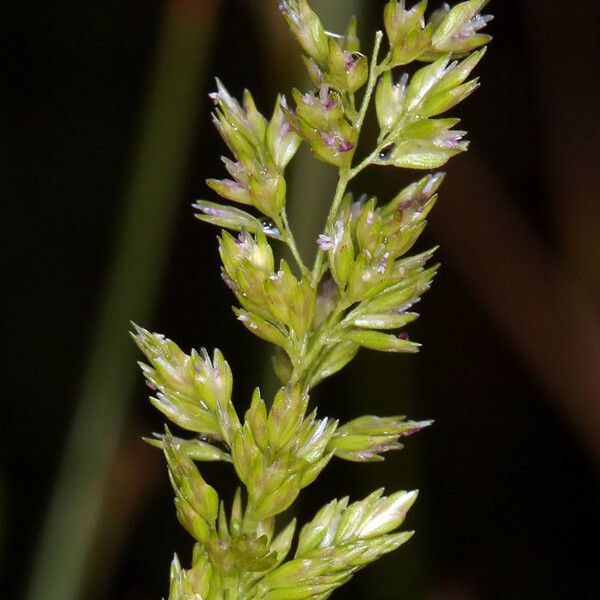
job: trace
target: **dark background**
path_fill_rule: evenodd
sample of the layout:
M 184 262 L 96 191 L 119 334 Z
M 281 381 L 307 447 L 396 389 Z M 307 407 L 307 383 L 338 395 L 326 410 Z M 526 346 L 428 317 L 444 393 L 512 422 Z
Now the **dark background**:
M 214 230 L 194 220 L 190 204 L 197 197 L 213 198 L 203 180 L 223 174 L 218 158 L 224 147 L 211 127 L 207 94 L 217 73 L 236 95 L 249 86 L 263 111 L 270 112 L 276 90 L 302 84 L 299 60 L 271 2 L 185 0 L 3 2 L 2 6 L 2 76 L 3 290 L 4 381 L 0 425 L 0 597 L 23 599 L 39 563 L 35 558 L 49 503 L 96 345 L 105 348 L 103 363 L 115 368 L 97 376 L 107 408 L 82 426 L 84 440 L 96 440 L 99 455 L 81 453 L 71 460 L 82 469 L 71 483 L 75 491 L 91 480 L 101 500 L 76 599 L 151 599 L 166 594 L 169 562 L 174 551 L 187 563 L 192 541 L 177 525 L 162 457 L 140 441 L 140 436 L 161 428 L 162 418 L 150 407 L 126 332 L 130 318 L 177 341 L 183 348 L 220 346 L 234 369 L 237 401 L 243 406 L 255 384 L 265 381 L 268 359 L 262 344 L 246 333 L 230 314 L 231 297 L 220 281 Z M 598 4 L 592 0 L 573 2 L 492 2 L 494 41 L 480 69 L 482 88 L 459 110 L 473 142 L 469 155 L 450 161 L 446 183 L 422 245 L 441 244 L 442 270 L 420 308 L 421 318 L 411 329 L 411 336 L 425 345 L 419 356 L 382 356 L 366 352 L 316 393 L 321 412 L 346 420 L 366 412 L 436 419 L 435 427 L 409 440 L 405 450 L 374 466 L 332 462 L 317 484 L 305 491 L 297 511 L 303 520 L 333 496 L 362 497 L 376 487 L 422 490 L 407 524 L 418 533 L 408 545 L 359 574 L 334 597 L 444 600 L 529 599 L 584 600 L 598 597 L 600 406 L 598 313 L 600 246 L 598 195 Z M 173 208 L 163 237 L 148 236 L 146 251 L 124 270 L 126 278 L 114 279 L 115 262 L 135 230 L 150 231 L 155 203 L 164 201 Z M 168 78 L 179 72 L 168 66 L 162 87 L 156 74 L 163 40 L 176 40 L 178 28 L 186 44 L 174 45 L 172 60 L 187 60 L 182 76 L 196 82 L 184 100 Z M 152 93 L 165 114 L 160 133 L 181 127 L 187 139 L 176 157 L 168 155 L 177 140 L 147 137 Z M 294 201 L 293 225 L 307 229 L 320 218 L 311 213 L 311 181 L 305 181 Z M 396 173 L 378 171 L 360 179 L 356 185 L 391 198 L 401 181 Z M 235 480 L 223 465 L 206 465 L 206 478 L 230 499 Z M 383 2 L 363 2 L 363 44 L 369 45 Z M 57 566 L 77 542 L 76 519 L 50 553 Z M 119 309 L 102 320 L 111 291 L 122 280 L 128 287 Z M 138 272 L 156 276 L 152 298 L 135 298 Z M 170 127 L 169 107 L 181 101 L 187 110 L 185 123 Z M 344 2 L 320 0 L 327 21 Z M 126 220 L 131 198 L 145 201 L 135 219 Z M 177 182 L 169 196 L 155 181 Z M 139 161 L 154 165 L 139 176 Z M 39 598 L 66 600 L 49 592 Z M 98 333 L 104 323 L 109 342 Z

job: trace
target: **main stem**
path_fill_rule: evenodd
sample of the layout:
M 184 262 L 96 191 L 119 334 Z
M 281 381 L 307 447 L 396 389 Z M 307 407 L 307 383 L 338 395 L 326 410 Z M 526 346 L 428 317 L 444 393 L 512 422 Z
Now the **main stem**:
M 377 31 L 376 34 L 367 87 L 358 117 L 354 127 L 357 131 L 357 140 L 359 139 L 362 128 L 377 80 L 379 72 L 377 61 L 383 36 L 382 31 Z M 349 181 L 357 174 L 356 170 L 346 167 L 340 169 L 338 182 L 331 207 L 326 222 L 326 231 L 331 232 L 332 228 Z M 317 287 L 322 275 L 322 271 L 324 259 L 324 251 L 319 248 L 312 271 L 311 282 L 313 289 Z
M 292 384 L 299 382 L 309 371 L 313 360 L 319 353 L 323 344 L 345 308 L 341 303 L 316 333 L 316 337 L 310 349 L 304 348 L 302 354 L 300 364 L 295 367 L 291 379 Z M 377 31 L 375 39 L 367 86 L 358 116 L 354 126 L 357 131 L 357 141 L 360 135 L 377 80 L 379 74 L 378 57 L 383 35 L 382 31 Z M 331 207 L 327 218 L 325 231 L 331 233 L 349 181 L 368 164 L 364 161 L 353 170 L 350 165 L 339 169 L 339 177 Z M 311 275 L 311 286 L 316 289 L 322 276 L 325 253 L 321 248 L 317 253 Z M 289 231 L 285 214 L 282 214 L 286 231 Z M 293 253 L 295 249 L 288 243 Z M 300 258 L 299 264 L 303 266 Z
M 303 276 L 310 276 L 311 272 L 305 265 L 297 246 L 296 242 L 289 224 L 289 223 L 285 206 L 280 214 L 281 222 L 276 224 L 282 233 L 283 239 L 290 250 Z
M 370 67 L 369 78 L 365 95 L 362 102 L 361 108 L 355 127 L 360 133 L 370 102 L 379 73 L 379 68 L 377 62 L 383 35 L 383 31 L 377 31 L 376 34 L 372 59 Z
M 331 231 L 340 205 L 345 193 L 349 180 L 349 169 L 340 169 L 340 174 L 330 211 L 327 218 L 325 231 Z M 312 287 L 316 289 L 321 278 L 324 259 L 325 254 L 323 250 L 319 248 L 312 271 L 311 282 Z

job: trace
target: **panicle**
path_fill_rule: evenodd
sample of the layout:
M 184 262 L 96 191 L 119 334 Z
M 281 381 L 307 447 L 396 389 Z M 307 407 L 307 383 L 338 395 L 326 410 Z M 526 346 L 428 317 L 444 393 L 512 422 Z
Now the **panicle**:
M 310 407 L 310 390 L 348 365 L 362 348 L 382 352 L 417 353 L 421 345 L 411 339 L 408 328 L 419 316 L 414 307 L 429 289 L 439 266 L 430 263 L 436 249 L 412 252 L 437 201 L 445 173 L 436 170 L 469 147 L 458 119 L 446 114 L 478 88 L 479 80 L 471 75 L 484 54 L 490 37 L 481 31 L 492 18 L 481 13 L 488 0 L 468 0 L 428 13 L 426 1 L 388 0 L 382 18 L 389 47 L 384 59 L 378 59 L 384 32 L 377 32 L 371 57 L 362 52 L 356 17 L 351 18 L 344 34 L 329 33 L 307 0 L 280 0 L 279 9 L 302 50 L 313 90 L 292 90 L 290 104 L 279 94 L 270 119 L 260 113 L 249 90 L 236 99 L 218 79 L 210 97 L 214 104 L 213 121 L 231 155 L 222 159 L 227 178 L 207 180 L 208 187 L 235 206 L 199 199 L 194 205 L 199 220 L 223 228 L 218 240 L 222 279 L 235 296 L 234 316 L 250 332 L 273 346 L 273 368 L 282 386 L 266 401 L 257 387 L 242 418 L 233 404 L 233 374 L 221 351 L 184 351 L 169 338 L 134 325 L 133 337 L 146 359 L 140 365 L 151 393 L 150 402 L 189 437 L 174 436 L 169 429 L 144 441 L 162 450 L 167 463 L 178 520 L 195 541 L 190 569 L 184 569 L 176 555 L 171 563 L 169 600 L 234 599 L 257 600 L 325 599 L 363 567 L 410 540 L 413 532 L 399 530 L 418 495 L 416 491 L 401 491 L 385 496 L 383 488 L 354 503 L 346 497 L 329 502 L 301 529 L 295 544 L 296 520 L 281 524 L 282 517 L 304 488 L 314 482 L 334 458 L 356 462 L 383 461 L 386 453 L 401 449 L 405 438 L 431 425 L 433 421 L 412 421 L 403 416 L 360 416 L 342 424 Z M 339 179 L 328 217 L 316 240 L 316 258 L 312 271 L 304 265 L 287 218 L 285 171 L 303 141 L 320 161 L 338 167 Z M 371 165 L 429 171 L 384 203 L 364 193 L 356 200 L 348 188 L 358 174 Z M 205 479 L 198 468 L 211 460 L 231 464 L 240 483 L 229 505 Z M 363 154 L 360 147 L 362 129 L 373 100 L 379 129 L 375 148 Z M 272 241 L 285 243 L 294 263 L 279 254 Z

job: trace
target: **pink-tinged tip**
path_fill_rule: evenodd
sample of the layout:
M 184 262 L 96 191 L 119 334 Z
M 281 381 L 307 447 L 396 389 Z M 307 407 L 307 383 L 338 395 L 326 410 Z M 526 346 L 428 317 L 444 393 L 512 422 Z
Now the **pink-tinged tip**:
M 441 144 L 443 146 L 450 149 L 454 149 L 458 148 L 466 132 L 460 131 L 449 131 L 444 137 Z
M 334 244 L 333 243 L 333 239 L 329 236 L 324 234 L 320 234 L 317 239 L 317 244 L 321 250 L 325 251 L 329 251 L 333 249 Z
M 381 274 L 383 274 L 385 271 L 387 267 L 390 255 L 390 253 L 386 252 L 382 257 L 377 268 L 377 272 Z
M 331 93 L 328 85 L 322 85 L 319 91 L 319 99 L 323 108 L 326 110 L 331 110 L 337 106 L 337 102 L 335 98 Z
M 340 134 L 336 133 L 331 133 L 326 131 L 320 130 L 319 134 L 324 143 L 326 147 L 332 149 L 339 153 L 347 152 L 355 148 L 354 144 L 350 141 L 343 138 Z
M 303 98 L 304 103 L 309 106 L 314 104 L 314 100 L 315 100 L 314 96 L 310 93 L 305 93 L 302 98 Z
M 204 207 L 201 209 L 204 214 L 208 216 L 212 216 L 216 217 L 223 216 L 224 212 L 224 211 L 214 208 L 208 207 Z
M 286 117 L 283 122 L 280 131 L 280 135 L 283 137 L 287 135 L 292 131 L 292 127 L 288 119 Z

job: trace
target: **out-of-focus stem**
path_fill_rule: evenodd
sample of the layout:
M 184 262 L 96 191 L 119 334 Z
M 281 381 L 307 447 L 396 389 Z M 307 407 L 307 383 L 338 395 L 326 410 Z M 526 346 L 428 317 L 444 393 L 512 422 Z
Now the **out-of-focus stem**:
M 107 477 L 126 418 L 128 401 L 135 379 L 134 350 L 127 334 L 129 319 L 146 322 L 154 307 L 167 253 L 167 248 L 186 170 L 200 83 L 204 76 L 206 56 L 211 41 L 214 18 L 219 4 L 217 0 L 173 0 L 168 3 L 163 21 L 156 63 L 141 129 L 141 137 L 124 202 L 125 207 L 115 259 L 92 341 L 88 365 L 84 373 L 78 402 L 39 546 L 31 571 L 32 575 L 26 595 L 27 600 L 74 600 L 84 597 L 85 576 L 90 564 L 90 555 L 104 496 Z

